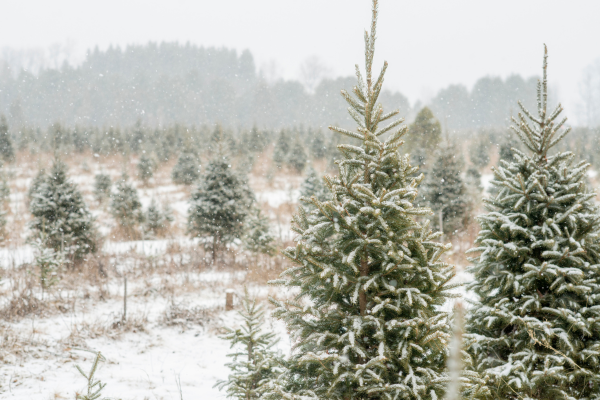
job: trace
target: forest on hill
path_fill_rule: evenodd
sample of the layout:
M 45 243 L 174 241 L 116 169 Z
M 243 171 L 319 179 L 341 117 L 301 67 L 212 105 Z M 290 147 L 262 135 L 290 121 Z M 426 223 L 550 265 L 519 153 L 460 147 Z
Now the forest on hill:
M 197 125 L 219 123 L 232 128 L 257 126 L 272 129 L 296 125 L 324 127 L 334 123 L 345 125 L 353 123 L 338 92 L 343 88 L 349 91 L 354 84 L 354 76 L 323 79 L 310 91 L 298 80 L 269 80 L 258 70 L 251 52 L 222 48 L 205 48 L 193 44 L 164 43 L 91 50 L 80 65 L 64 64 L 59 68 L 45 68 L 35 72 L 12 69 L 0 58 L 0 114 L 6 115 L 11 126 L 45 127 L 57 122 L 69 125 L 94 126 L 129 126 L 139 121 L 148 126 L 163 126 L 174 124 Z M 471 90 L 462 85 L 452 85 L 439 91 L 430 101 L 430 106 L 446 129 L 459 130 L 486 127 L 506 127 L 516 99 L 522 100 L 526 106 L 534 108 L 536 77 L 525 78 L 514 74 L 506 79 L 488 76 L 480 78 Z M 394 104 L 410 121 L 419 110 L 401 92 L 384 90 L 379 99 L 384 104 Z

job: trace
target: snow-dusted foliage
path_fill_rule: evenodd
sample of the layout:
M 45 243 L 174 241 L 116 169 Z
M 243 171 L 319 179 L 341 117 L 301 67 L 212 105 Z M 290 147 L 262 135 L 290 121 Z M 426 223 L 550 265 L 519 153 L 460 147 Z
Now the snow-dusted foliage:
M 219 153 L 214 159 L 209 162 L 203 175 L 200 179 L 196 190 L 192 193 L 188 215 L 188 232 L 194 237 L 211 237 L 210 247 L 214 258 L 220 245 L 230 243 L 236 239 L 241 239 L 245 232 L 244 223 L 249 213 L 251 205 L 254 200 L 254 196 L 250 189 L 232 168 L 229 158 Z
M 199 159 L 196 153 L 192 151 L 184 151 L 180 155 L 175 166 L 173 168 L 171 176 L 174 183 L 179 184 L 190 185 L 197 180 L 200 175 L 200 164 Z
M 276 251 L 275 247 L 273 244 L 274 238 L 270 230 L 268 217 L 263 215 L 257 206 L 248 217 L 246 224 L 246 233 L 243 239 L 244 247 L 252 252 L 273 255 Z
M 144 221 L 144 231 L 150 238 L 157 237 L 164 233 L 168 229 L 174 218 L 171 211 L 168 207 L 164 207 L 162 211 L 154 198 L 153 198 L 145 214 Z
M 104 201 L 110 197 L 112 185 L 112 181 L 110 175 L 102 173 L 95 175 L 94 184 L 94 197 L 98 203 L 104 203 Z
M 136 164 L 138 176 L 145 184 L 153 177 L 156 167 L 156 163 L 153 158 L 144 153 L 140 157 L 137 166 Z
M 0 118 L 0 157 L 3 161 L 10 162 L 14 161 L 15 157 L 15 152 L 12 139 L 10 134 L 8 125 L 6 119 L 3 114 Z
M 272 348 L 278 343 L 273 332 L 265 332 L 264 312 L 261 306 L 256 304 L 256 300 L 251 300 L 247 293 L 242 301 L 242 309 L 239 313 L 243 320 L 243 325 L 235 330 L 227 328 L 227 332 L 222 338 L 230 341 L 236 352 L 228 355 L 233 360 L 226 365 L 232 371 L 227 380 L 217 382 L 216 386 L 220 389 L 226 389 L 228 398 L 244 400 L 249 400 L 262 398 L 269 382 L 281 372 L 283 361 L 283 356 Z
M 134 236 L 136 227 L 143 221 L 144 217 L 142 210 L 142 205 L 139 199 L 138 193 L 135 187 L 129 182 L 128 177 L 124 172 L 122 176 L 117 183 L 115 189 L 116 189 L 111 195 L 111 200 L 110 209 L 111 213 L 118 223 L 126 232 L 130 236 Z
M 308 213 L 301 207 L 293 219 L 293 230 L 297 233 L 296 246 L 287 248 L 284 253 L 295 265 L 283 273 L 281 279 L 271 283 L 286 286 L 298 291 L 293 301 L 273 301 L 276 307 L 274 315 L 284 321 L 291 336 L 293 349 L 287 369 L 272 385 L 271 398 L 303 399 L 441 399 L 448 381 L 446 363 L 451 332 L 448 313 L 439 308 L 447 299 L 455 296 L 449 291 L 459 285 L 449 282 L 454 275 L 453 267 L 441 261 L 440 256 L 451 247 L 435 240 L 440 235 L 430 231 L 427 219 L 418 217 L 430 215 L 431 210 L 412 206 L 422 176 L 415 176 L 417 169 L 409 164 L 409 155 L 400 155 L 398 150 L 407 129 L 400 119 L 381 126 L 383 122 L 397 115 L 398 111 L 386 113 L 376 101 L 381 90 L 387 62 L 377 80 L 371 77 L 378 3 L 374 0 L 371 33 L 365 33 L 366 51 L 366 83 L 357 67 L 358 84 L 354 89 L 355 98 L 343 90 L 342 94 L 350 106 L 350 113 L 359 126 L 355 132 L 333 126 L 329 129 L 360 141 L 360 146 L 343 144 L 338 146 L 344 157 L 338 161 L 339 176 L 325 178 L 332 198 L 323 202 L 313 197 L 314 210 Z M 379 139 L 388 132 L 387 141 Z
M 67 179 L 67 166 L 56 158 L 49 175 L 40 173 L 33 182 L 29 207 L 33 218 L 28 225 L 33 232 L 34 239 L 43 236 L 45 245 L 57 251 L 63 251 L 74 260 L 81 259 L 84 255 L 96 250 L 97 235 L 94 224 L 94 218 L 90 213 L 77 186 Z
M 309 209 L 313 205 L 311 199 L 314 195 L 318 201 L 326 201 L 329 196 L 329 192 L 325 186 L 322 179 L 318 175 L 313 166 L 309 167 L 305 180 L 302 183 L 300 190 L 301 199 L 307 206 Z
M 478 372 L 487 376 L 493 399 L 600 399 L 600 239 L 598 235 L 600 215 L 594 200 L 595 194 L 587 191 L 585 176 L 589 163 L 582 161 L 574 165 L 572 153 L 548 153 L 570 130 L 562 128 L 567 118 L 558 119 L 562 109 L 560 105 L 551 113 L 547 114 L 547 54 L 545 50 L 542 81 L 538 85 L 538 112 L 536 117 L 520 103 L 521 110 L 512 128 L 529 151 L 525 153 L 513 149 L 515 159 L 511 162 L 503 161 L 494 172 L 497 195 L 486 201 L 488 213 L 478 217 L 481 229 L 473 251 L 478 253 L 470 270 L 476 277 L 470 288 L 480 297 L 468 315 L 467 328 L 468 348 Z

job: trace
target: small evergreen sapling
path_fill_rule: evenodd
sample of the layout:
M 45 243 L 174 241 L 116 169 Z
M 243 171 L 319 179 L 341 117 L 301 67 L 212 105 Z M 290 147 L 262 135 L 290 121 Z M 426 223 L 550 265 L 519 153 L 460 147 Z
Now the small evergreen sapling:
M 273 155 L 273 160 L 278 168 L 281 169 L 286 161 L 287 161 L 290 150 L 290 143 L 291 141 L 287 131 L 282 129 L 279 134 L 274 148 Z
M 569 129 L 562 129 L 567 118 L 559 119 L 562 108 L 559 104 L 553 112 L 547 113 L 547 54 L 545 50 L 542 81 L 538 83 L 538 115 L 533 115 L 519 102 L 521 110 L 512 127 L 527 149 L 527 153 L 513 149 L 514 162 L 501 161 L 501 165 L 495 169 L 492 184 L 498 188 L 498 194 L 486 201 L 487 213 L 478 218 L 481 229 L 476 240 L 477 247 L 470 251 L 479 253 L 470 269 L 475 278 L 470 287 L 479 298 L 468 314 L 466 327 L 469 351 L 473 358 L 476 370 L 489 377 L 488 384 L 494 399 L 600 399 L 600 212 L 594 201 L 596 194 L 588 191 L 584 180 L 589 165 L 585 160 L 574 164 L 571 152 L 548 153 L 568 134 Z
M 237 239 L 241 239 L 245 233 L 245 221 L 254 200 L 254 195 L 242 179 L 233 170 L 227 157 L 220 153 L 207 164 L 205 173 L 200 179 L 196 190 L 192 193 L 188 215 L 188 232 L 194 237 L 211 237 L 211 241 L 206 245 L 212 250 L 213 262 L 216 261 L 216 256 L 221 245 L 230 243 Z
M 136 230 L 139 224 L 143 222 L 144 216 L 142 210 L 142 205 L 139 199 L 136 188 L 128 181 L 128 176 L 124 173 L 119 181 L 117 182 L 116 189 L 111 195 L 111 213 L 118 223 L 125 231 L 125 233 L 131 238 L 137 237 Z
M 101 173 L 95 176 L 94 185 L 94 196 L 97 202 L 101 204 L 105 202 L 110 196 L 111 191 L 112 187 L 112 181 L 110 175 Z
M 275 253 L 275 247 L 273 246 L 274 238 L 270 232 L 269 219 L 261 213 L 262 212 L 257 206 L 249 216 L 248 215 L 246 226 L 246 233 L 243 240 L 244 245 L 246 249 L 254 253 L 258 253 L 272 255 Z
M 294 143 L 290 150 L 289 154 L 286 161 L 287 163 L 295 172 L 300 173 L 304 170 L 307 162 L 307 155 L 304 146 L 298 138 Z
M 448 379 L 446 372 L 447 346 L 451 336 L 447 313 L 439 309 L 457 285 L 449 283 L 454 274 L 452 267 L 440 261 L 440 256 L 451 247 L 438 242 L 439 234 L 431 233 L 426 220 L 422 224 L 416 217 L 429 215 L 431 210 L 412 206 L 422 176 L 415 176 L 417 169 L 409 164 L 409 155 L 401 156 L 398 150 L 406 130 L 401 119 L 382 125 L 399 111 L 384 113 L 381 105 L 376 102 L 381 90 L 387 62 L 378 78 L 371 76 L 376 32 L 377 4 L 374 0 L 371 33 L 365 33 L 366 83 L 357 67 L 358 85 L 353 89 L 355 97 L 341 91 L 350 106 L 350 113 L 359 126 L 355 132 L 335 127 L 329 128 L 358 141 L 359 146 L 344 144 L 338 146 L 344 157 L 338 161 L 339 176 L 326 178 L 331 197 L 325 203 L 313 198 L 314 210 L 308 213 L 301 207 L 293 219 L 293 230 L 297 233 L 296 246 L 287 248 L 283 253 L 295 264 L 272 284 L 284 285 L 298 291 L 292 301 L 273 301 L 277 308 L 273 314 L 284 321 L 294 343 L 293 352 L 284 372 L 271 386 L 270 397 L 290 399 L 441 399 Z M 386 141 L 379 139 L 388 132 Z
M 425 182 L 425 189 L 423 194 L 428 206 L 431 207 L 434 214 L 432 218 L 434 226 L 446 233 L 451 233 L 464 228 L 470 215 L 471 205 L 471 200 L 465 184 L 461 176 L 461 171 L 464 167 L 464 163 L 457 148 L 450 144 L 441 146 L 435 154 L 436 155 L 430 166 L 428 176 Z M 441 221 L 443 226 L 439 226 Z
M 80 260 L 87 254 L 96 251 L 97 235 L 95 228 L 95 220 L 89 211 L 77 186 L 67 179 L 67 166 L 59 160 L 55 160 L 49 175 L 39 175 L 33 183 L 29 208 L 33 218 L 29 224 L 35 238 L 45 235 L 45 245 L 57 251 L 63 252 L 74 261 Z
M 272 349 L 278 342 L 274 333 L 264 331 L 264 312 L 261 306 L 256 304 L 256 300 L 251 300 L 246 292 L 245 297 L 242 302 L 242 310 L 238 313 L 243 319 L 243 326 L 235 330 L 227 328 L 227 334 L 221 338 L 231 341 L 231 348 L 236 348 L 236 352 L 228 355 L 233 361 L 225 365 L 232 369 L 227 381 L 220 381 L 214 386 L 226 390 L 228 398 L 244 400 L 249 400 L 262 398 L 271 380 L 275 378 L 281 371 L 282 355 Z
M 104 362 L 106 359 L 102 356 L 100 352 L 96 352 L 92 366 L 89 373 L 87 375 L 77 364 L 76 368 L 82 376 L 86 379 L 87 383 L 86 390 L 87 394 L 76 394 L 76 400 L 109 400 L 106 398 L 101 398 L 102 394 L 102 390 L 106 387 L 106 384 L 103 384 L 100 380 L 96 380 L 95 375 L 99 366 L 100 362 Z
M 58 274 L 59 270 L 65 263 L 63 252 L 59 250 L 57 251 L 47 246 L 45 242 L 45 235 L 42 234 L 34 243 L 35 253 L 35 266 L 39 267 L 40 277 L 40 285 L 43 293 L 58 282 Z
M 144 152 L 140 157 L 139 161 L 136 167 L 137 167 L 138 176 L 143 182 L 146 186 L 148 182 L 153 176 L 156 168 L 156 164 L 154 160 Z
M 153 198 L 146 212 L 144 220 L 144 229 L 147 234 L 149 234 L 149 237 L 158 237 L 162 235 L 168 229 L 170 224 L 173 220 L 172 214 L 168 208 L 161 210 L 158 205 L 155 199 Z
M 6 119 L 3 114 L 0 118 L 0 156 L 4 162 L 10 162 L 14 161 L 15 157 L 15 153 L 13 143 L 10 134 L 8 125 Z
M 190 185 L 198 179 L 200 175 L 200 163 L 197 155 L 192 151 L 184 150 L 180 155 L 175 166 L 173 168 L 171 177 L 174 183 L 179 184 Z

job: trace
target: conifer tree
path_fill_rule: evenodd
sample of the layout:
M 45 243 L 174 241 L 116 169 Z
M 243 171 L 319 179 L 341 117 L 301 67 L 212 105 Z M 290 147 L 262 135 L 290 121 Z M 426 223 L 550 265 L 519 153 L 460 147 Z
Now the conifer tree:
M 410 148 L 411 153 L 418 166 L 423 166 L 436 150 L 441 142 L 441 124 L 435 117 L 433 113 L 428 107 L 424 107 L 417 115 L 414 122 L 409 126 L 407 142 Z
M 287 248 L 283 253 L 296 265 L 283 273 L 281 279 L 272 283 L 284 285 L 298 291 L 293 301 L 273 301 L 277 308 L 273 314 L 285 322 L 294 346 L 286 371 L 272 383 L 272 398 L 301 399 L 441 399 L 446 381 L 447 346 L 451 332 L 447 314 L 439 308 L 451 296 L 453 269 L 439 258 L 450 247 L 435 240 L 440 236 L 431 232 L 426 219 L 422 224 L 417 218 L 431 214 L 430 209 L 413 207 L 421 176 L 415 176 L 417 169 L 409 164 L 409 157 L 400 155 L 401 137 L 407 132 L 402 119 L 387 123 L 398 111 L 384 113 L 381 105 L 376 103 L 381 90 L 387 62 L 378 78 L 372 76 L 378 0 L 374 0 L 371 33 L 365 33 L 366 83 L 357 67 L 358 85 L 353 88 L 355 97 L 342 90 L 342 94 L 350 106 L 350 113 L 359 126 L 355 132 L 333 126 L 329 129 L 359 141 L 359 146 L 344 144 L 338 146 L 344 157 L 338 162 L 339 176 L 326 178 L 331 197 L 325 203 L 313 198 L 314 210 L 308 214 L 301 206 L 293 219 L 293 230 L 298 233 L 296 246 Z M 386 141 L 379 139 L 388 132 Z
M 268 217 L 264 216 L 259 208 L 257 206 L 248 217 L 246 225 L 246 233 L 243 240 L 245 248 L 254 253 L 259 253 L 271 255 L 275 253 L 275 248 L 273 244 L 274 239 L 270 231 L 269 221 Z
M 128 181 L 128 177 L 124 172 L 121 178 L 117 183 L 116 189 L 111 195 L 111 203 L 110 205 L 111 213 L 118 223 L 124 230 L 126 235 L 133 239 L 137 236 L 136 229 L 139 224 L 143 222 L 144 216 L 142 210 L 142 206 L 136 188 Z
M 273 153 L 273 160 L 278 168 L 282 168 L 282 167 L 287 160 L 290 149 L 290 143 L 291 141 L 286 131 L 282 129 L 276 141 Z
M 192 150 L 185 149 L 180 155 L 175 166 L 173 168 L 171 177 L 174 183 L 179 184 L 190 185 L 198 179 L 200 175 L 200 163 L 197 154 Z
M 10 135 L 7 120 L 3 114 L 0 118 L 0 156 L 4 162 L 10 162 L 14 161 L 15 153 L 13 143 Z
M 451 233 L 464 227 L 471 211 L 471 201 L 469 194 L 461 176 L 461 172 L 464 166 L 464 162 L 456 146 L 450 144 L 440 146 L 436 153 L 425 183 L 424 198 L 434 213 L 432 218 L 433 224 L 437 229 L 443 230 L 444 233 Z M 440 226 L 440 213 L 441 215 L 442 226 Z
M 325 186 L 322 179 L 318 175 L 313 166 L 309 167 L 307 175 L 305 179 L 302 183 L 300 189 L 300 193 L 301 197 L 300 200 L 304 202 L 309 209 L 313 206 L 311 198 L 315 196 L 317 200 L 323 202 L 327 200 L 329 195 L 329 192 Z
M 39 175 L 34 183 L 29 207 L 33 217 L 29 225 L 30 229 L 34 232 L 33 237 L 37 238 L 42 234 L 45 238 L 45 246 L 63 252 L 75 261 L 81 259 L 87 254 L 96 250 L 97 235 L 94 224 L 94 219 L 89 211 L 81 193 L 75 184 L 67 179 L 67 166 L 57 158 L 54 162 L 49 175 Z
M 153 198 L 146 212 L 144 220 L 144 224 L 145 232 L 149 233 L 150 237 L 155 237 L 159 236 L 165 232 L 168 228 L 170 224 L 173 220 L 173 217 L 169 209 L 161 210 L 158 205 L 155 199 Z
M 205 173 L 200 179 L 196 190 L 192 193 L 188 215 L 188 233 L 195 237 L 202 237 L 211 239 L 207 246 L 211 249 L 214 263 L 221 244 L 228 244 L 237 239 L 241 239 L 245 232 L 244 223 L 254 200 L 254 195 L 242 179 L 233 170 L 228 158 L 223 153 L 222 147 L 214 159 L 207 164 Z
M 327 146 L 322 133 L 319 129 L 318 131 L 314 133 L 314 136 L 312 140 L 310 148 L 311 152 L 311 155 L 313 159 L 319 160 L 323 159 L 326 155 Z
M 237 352 L 227 355 L 233 360 L 225 365 L 232 369 L 227 381 L 219 381 L 215 386 L 221 390 L 226 389 L 228 398 L 244 400 L 249 400 L 262 398 L 267 388 L 268 383 L 280 372 L 283 361 L 281 354 L 272 349 L 277 343 L 274 333 L 264 331 L 264 312 L 261 306 L 256 304 L 256 300 L 250 300 L 247 291 L 242 302 L 242 310 L 238 313 L 243 319 L 243 326 L 235 330 L 227 328 L 227 334 L 221 337 L 231 342 L 231 348 L 235 348 Z
M 95 176 L 94 185 L 94 196 L 97 202 L 101 204 L 110 197 L 112 186 L 112 181 L 110 175 L 102 173 Z
M 486 201 L 488 212 L 478 218 L 481 228 L 474 251 L 478 253 L 470 270 L 475 279 L 470 287 L 479 299 L 469 312 L 466 325 L 469 351 L 474 359 L 476 369 L 487 376 L 493 399 L 600 399 L 600 239 L 599 235 L 600 215 L 594 200 L 596 194 L 588 191 L 585 184 L 585 175 L 589 165 L 585 160 L 574 164 L 571 152 L 550 152 L 570 131 L 564 127 L 566 119 L 559 119 L 562 109 L 560 103 L 552 113 L 547 113 L 547 52 L 545 48 L 542 81 L 537 83 L 538 115 L 531 113 L 519 102 L 521 111 L 511 127 L 528 150 L 524 153 L 513 148 L 514 162 L 503 161 L 494 171 L 494 184 L 499 194 Z
M 137 165 L 138 176 L 143 182 L 145 186 L 148 181 L 152 178 L 156 165 L 153 159 L 144 152 L 140 157 L 139 161 Z
M 469 156 L 470 160 L 475 167 L 480 170 L 484 168 L 489 164 L 490 160 L 489 151 L 489 147 L 483 138 L 479 138 L 471 142 L 469 149 Z
M 291 147 L 287 160 L 287 163 L 295 172 L 300 173 L 304 170 L 307 162 L 307 155 L 304 147 L 298 138 Z
M 6 173 L 4 169 L 3 169 L 1 170 L 0 171 L 0 204 L 4 204 L 8 202 L 10 198 L 10 188 L 9 184 L 7 180 Z

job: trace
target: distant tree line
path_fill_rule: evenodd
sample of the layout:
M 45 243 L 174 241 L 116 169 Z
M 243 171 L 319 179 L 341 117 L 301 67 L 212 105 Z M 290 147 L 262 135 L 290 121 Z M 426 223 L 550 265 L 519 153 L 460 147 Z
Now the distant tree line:
M 257 70 L 252 54 L 247 50 L 240 53 L 226 48 L 205 48 L 189 44 L 167 43 L 150 43 L 145 45 L 132 45 L 124 49 L 112 47 L 102 51 L 97 48 L 89 52 L 81 65 L 73 66 L 65 63 L 61 68 L 46 68 L 34 73 L 23 70 L 18 72 L 0 60 L 0 113 L 7 115 L 10 124 L 16 130 L 24 126 L 44 127 L 56 121 L 69 125 L 124 127 L 139 121 L 149 126 L 165 126 L 174 124 L 199 125 L 220 122 L 229 127 L 250 127 L 255 124 L 265 128 L 273 129 L 300 124 L 325 127 L 334 122 L 350 126 L 353 122 L 346 112 L 346 107 L 339 95 L 340 88 L 353 89 L 354 77 L 321 80 L 311 92 L 302 83 L 294 80 L 277 80 L 271 83 Z M 471 91 L 461 85 L 454 85 L 440 91 L 431 101 L 431 108 L 446 129 L 464 129 L 480 127 L 507 126 L 506 116 L 511 114 L 515 98 L 522 99 L 527 107 L 535 104 L 535 78 L 524 79 L 516 75 L 505 79 L 486 77 L 478 80 Z M 411 119 L 421 107 L 417 105 L 413 111 L 407 98 L 398 92 L 383 91 L 379 99 L 382 103 L 397 105 L 401 114 Z

